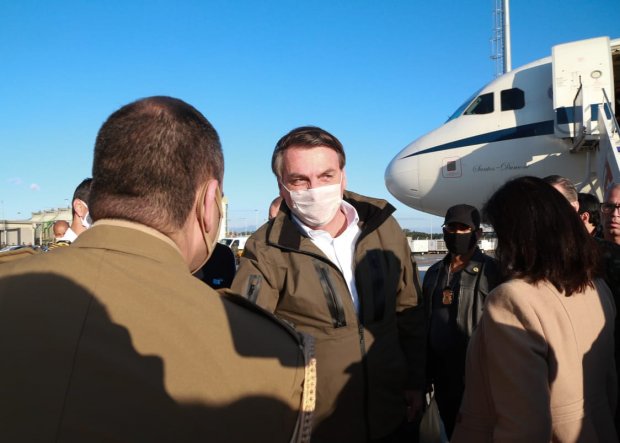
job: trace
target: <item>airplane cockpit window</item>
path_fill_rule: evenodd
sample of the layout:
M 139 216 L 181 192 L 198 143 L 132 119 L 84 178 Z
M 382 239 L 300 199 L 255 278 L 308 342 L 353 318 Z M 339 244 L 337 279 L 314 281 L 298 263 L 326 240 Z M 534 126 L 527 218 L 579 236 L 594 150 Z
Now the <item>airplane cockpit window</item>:
M 480 89 L 473 94 L 464 102 L 457 108 L 457 110 L 453 112 L 446 122 L 453 120 L 459 117 L 472 101 L 477 96 L 480 91 Z
M 506 90 L 502 90 L 500 95 L 501 97 L 501 111 L 514 110 L 521 109 L 525 106 L 524 91 L 518 88 L 514 88 Z
M 492 92 L 490 93 L 482 94 L 475 99 L 465 111 L 463 115 L 475 115 L 492 113 L 494 111 L 493 94 Z

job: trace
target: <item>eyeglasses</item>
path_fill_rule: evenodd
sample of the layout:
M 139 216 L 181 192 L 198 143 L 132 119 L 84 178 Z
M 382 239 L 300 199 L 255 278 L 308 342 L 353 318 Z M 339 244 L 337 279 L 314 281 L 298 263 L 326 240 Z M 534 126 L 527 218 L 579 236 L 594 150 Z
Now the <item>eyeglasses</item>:
M 601 203 L 600 208 L 602 213 L 608 214 L 612 213 L 619 209 L 620 209 L 620 204 L 612 203 Z

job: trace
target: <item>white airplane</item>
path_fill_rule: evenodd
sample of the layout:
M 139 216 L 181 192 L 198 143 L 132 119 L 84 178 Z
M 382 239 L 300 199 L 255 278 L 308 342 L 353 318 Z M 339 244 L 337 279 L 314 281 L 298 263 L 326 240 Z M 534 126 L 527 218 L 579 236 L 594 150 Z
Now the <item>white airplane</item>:
M 554 46 L 552 56 L 538 60 L 497 77 L 464 102 L 443 125 L 409 144 L 391 161 L 385 173 L 386 185 L 391 194 L 406 205 L 428 213 L 443 216 L 447 208 L 458 203 L 467 203 L 480 208 L 489 196 L 508 179 L 522 175 L 545 176 L 555 174 L 569 178 L 582 192 L 594 192 L 600 197 L 611 181 L 620 181 L 620 131 L 614 112 L 617 107 L 614 97 L 620 97 L 620 39 L 610 40 L 607 36 Z

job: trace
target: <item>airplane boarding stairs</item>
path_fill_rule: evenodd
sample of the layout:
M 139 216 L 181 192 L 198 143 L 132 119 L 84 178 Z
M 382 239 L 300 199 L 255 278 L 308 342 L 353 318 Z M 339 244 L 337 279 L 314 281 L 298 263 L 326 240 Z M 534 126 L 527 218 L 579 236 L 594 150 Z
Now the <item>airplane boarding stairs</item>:
M 584 155 L 585 178 L 581 181 L 577 180 L 579 190 L 596 193 L 602 199 L 612 183 L 620 183 L 620 129 L 611 101 L 620 96 L 620 76 L 614 73 L 620 65 L 620 40 L 611 41 L 607 36 L 555 45 L 552 49 L 552 71 L 553 107 L 556 113 L 554 132 L 557 137 L 565 140 L 571 144 L 570 154 Z M 591 164 L 592 158 L 596 158 L 596 165 Z
M 603 89 L 603 94 L 605 99 L 603 104 L 599 105 L 598 126 L 600 135 L 599 144 L 598 160 L 596 169 L 603 197 L 612 183 L 620 183 L 620 126 L 614 115 L 613 109 L 605 92 Z

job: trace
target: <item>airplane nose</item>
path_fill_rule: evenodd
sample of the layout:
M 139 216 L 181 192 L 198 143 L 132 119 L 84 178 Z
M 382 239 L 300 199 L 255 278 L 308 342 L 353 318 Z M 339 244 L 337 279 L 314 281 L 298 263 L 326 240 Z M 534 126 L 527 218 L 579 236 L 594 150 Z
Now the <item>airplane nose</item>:
M 390 163 L 386 169 L 385 176 L 385 181 L 388 191 L 396 198 L 403 203 L 410 206 L 418 207 L 420 203 L 419 174 L 419 162 L 417 156 L 403 158 L 399 153 Z

